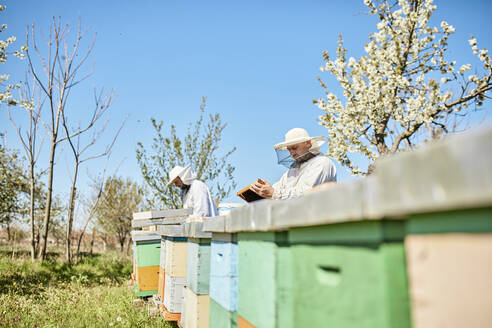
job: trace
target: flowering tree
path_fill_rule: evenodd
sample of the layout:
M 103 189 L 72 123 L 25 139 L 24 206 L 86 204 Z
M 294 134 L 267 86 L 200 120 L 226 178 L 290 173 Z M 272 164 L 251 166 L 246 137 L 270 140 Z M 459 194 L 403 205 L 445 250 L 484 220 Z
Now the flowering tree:
M 19 84 L 8 84 L 7 81 L 9 78 L 9 74 L 0 74 L 0 105 L 5 102 L 10 105 L 17 105 L 18 101 L 13 99 L 12 95 L 11 90 L 19 88 Z M 4 40 L 0 39 L 0 63 L 2 64 L 6 63 L 9 54 L 12 54 L 17 57 L 22 59 L 25 57 L 24 54 L 16 50 L 12 53 L 8 53 L 7 49 L 9 45 L 15 42 L 16 38 L 15 36 L 11 36 Z M 7 24 L 2 24 L 0 27 L 0 33 L 5 32 L 7 28 Z M 0 13 L 6 9 L 6 5 L 0 5 Z M 21 51 L 25 51 L 27 47 L 23 46 Z
M 449 36 L 454 33 L 454 28 L 444 21 L 440 23 L 440 28 L 428 26 L 428 22 L 436 7 L 431 0 L 400 0 L 392 4 L 388 0 L 378 1 L 364 0 L 371 14 L 379 16 L 376 33 L 370 34 L 369 41 L 365 46 L 366 55 L 357 60 L 351 57 L 347 60 L 342 38 L 340 35 L 336 59 L 331 61 L 327 52 L 322 53 L 326 64 L 320 70 L 330 72 L 338 81 L 343 91 L 344 103 L 329 90 L 327 86 L 320 78 L 320 82 L 326 93 L 326 99 L 315 100 L 321 110 L 325 112 L 320 118 L 320 123 L 329 130 L 329 150 L 327 155 L 336 159 L 343 165 L 348 167 L 354 175 L 363 173 L 348 156 L 352 153 L 360 153 L 373 162 L 379 157 L 396 152 L 426 139 L 421 132 L 427 127 L 446 134 L 449 129 L 448 123 L 452 115 L 465 115 L 470 112 L 470 106 L 481 106 L 492 86 L 491 82 L 492 72 L 491 59 L 486 49 L 479 49 L 476 39 L 472 36 L 469 42 L 472 51 L 481 61 L 483 68 L 475 68 L 480 74 L 471 75 L 467 73 L 471 68 L 470 63 L 457 68 L 455 61 L 445 60 Z

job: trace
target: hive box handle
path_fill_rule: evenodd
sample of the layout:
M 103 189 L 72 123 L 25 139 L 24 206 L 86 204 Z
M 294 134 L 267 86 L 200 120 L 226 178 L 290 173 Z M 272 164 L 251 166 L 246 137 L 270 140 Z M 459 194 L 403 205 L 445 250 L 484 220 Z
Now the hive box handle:
M 339 285 L 339 284 L 341 280 L 341 269 L 338 267 L 334 266 L 318 265 L 317 271 L 316 273 L 317 279 L 320 284 L 333 287 Z

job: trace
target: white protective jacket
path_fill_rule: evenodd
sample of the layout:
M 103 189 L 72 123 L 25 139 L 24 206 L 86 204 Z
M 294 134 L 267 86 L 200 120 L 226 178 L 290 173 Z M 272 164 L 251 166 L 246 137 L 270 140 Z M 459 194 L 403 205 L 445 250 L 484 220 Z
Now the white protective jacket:
M 188 190 L 183 196 L 183 208 L 192 208 L 193 211 L 190 217 L 207 217 L 218 216 L 218 212 L 209 190 L 207 186 L 201 181 L 193 179 L 189 185 L 191 186 Z
M 274 189 L 273 199 L 286 199 L 300 196 L 317 185 L 327 182 L 336 182 L 336 167 L 330 159 L 322 154 L 319 154 L 314 157 L 299 165 L 295 165 L 288 170 L 281 178 L 278 182 L 272 185 Z

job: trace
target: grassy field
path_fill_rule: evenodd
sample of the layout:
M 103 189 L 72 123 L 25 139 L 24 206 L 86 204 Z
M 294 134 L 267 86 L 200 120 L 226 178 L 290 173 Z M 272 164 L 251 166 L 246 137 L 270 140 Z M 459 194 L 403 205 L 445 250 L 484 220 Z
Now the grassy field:
M 135 297 L 132 288 L 128 287 L 126 282 L 129 278 L 132 269 L 130 260 L 117 253 L 105 254 L 86 255 L 79 263 L 69 266 L 58 259 L 58 254 L 50 253 L 49 260 L 42 264 L 31 263 L 28 252 L 18 253 L 13 259 L 9 251 L 0 249 L 0 327 L 175 327 L 171 324 L 165 322 L 159 317 L 149 317 L 145 306 L 136 307 L 133 301 Z

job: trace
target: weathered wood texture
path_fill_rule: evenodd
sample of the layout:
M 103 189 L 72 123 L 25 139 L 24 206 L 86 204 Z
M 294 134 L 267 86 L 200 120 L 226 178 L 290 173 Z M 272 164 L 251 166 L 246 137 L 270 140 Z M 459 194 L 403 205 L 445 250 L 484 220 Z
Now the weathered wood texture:
M 181 315 L 180 313 L 175 313 L 169 312 L 163 303 L 162 302 L 159 306 L 159 309 L 161 314 L 166 321 L 176 321 L 176 322 L 180 321 Z

